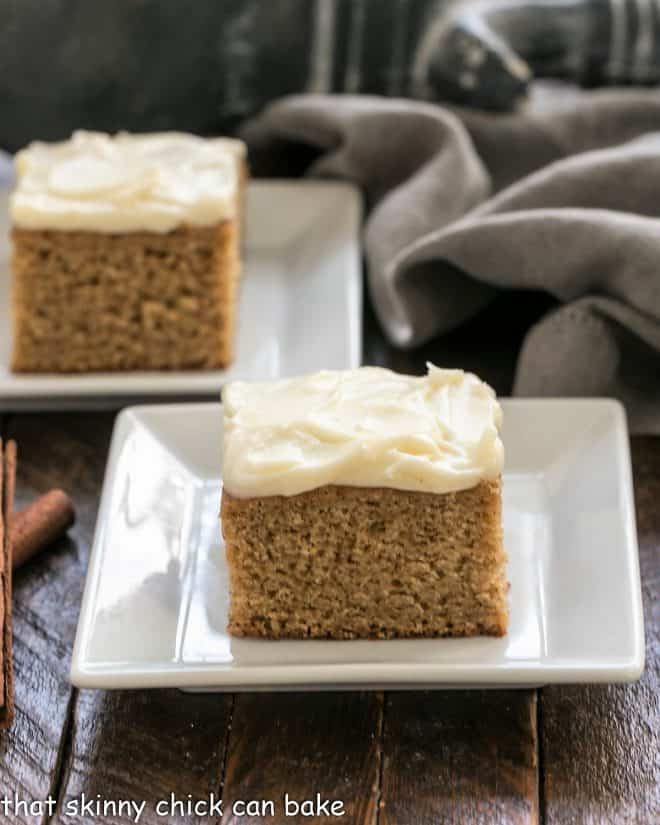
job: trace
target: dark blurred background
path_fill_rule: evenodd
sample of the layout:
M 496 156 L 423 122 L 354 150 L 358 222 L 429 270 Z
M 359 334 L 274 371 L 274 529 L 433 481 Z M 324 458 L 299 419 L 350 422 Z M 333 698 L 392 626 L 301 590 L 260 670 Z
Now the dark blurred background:
M 635 0 L 493 0 L 149 0 L 0 0 L 0 147 L 12 152 L 33 138 L 56 139 L 68 136 L 74 128 L 145 131 L 177 128 L 205 134 L 230 130 L 269 100 L 292 92 L 360 92 L 453 101 L 493 109 L 510 109 L 526 97 L 532 77 L 553 77 L 589 85 L 608 83 L 656 83 L 660 61 L 660 4 Z
M 403 95 L 410 94 L 413 56 L 427 22 L 445 3 L 434 0 L 199 0 L 187 3 L 171 0 L 0 0 L 0 146 L 12 152 L 32 138 L 55 139 L 67 136 L 73 128 L 155 130 L 174 128 L 204 133 L 226 130 L 273 98 L 294 91 L 359 91 Z

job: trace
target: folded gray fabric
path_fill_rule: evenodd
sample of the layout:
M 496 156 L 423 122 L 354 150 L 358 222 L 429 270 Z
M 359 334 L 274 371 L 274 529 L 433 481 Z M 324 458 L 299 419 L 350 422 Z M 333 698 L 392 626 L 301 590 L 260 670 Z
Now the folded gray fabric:
M 14 177 L 13 160 L 11 155 L 0 149 L 0 190 L 5 189 L 9 189 L 13 184 Z
M 282 142 L 306 143 L 319 153 L 308 173 L 351 180 L 364 190 L 369 211 L 364 233 L 370 290 L 378 316 L 391 342 L 403 348 L 414 347 L 472 317 L 501 289 L 544 289 L 563 304 L 529 330 L 520 353 L 514 391 L 520 395 L 606 395 L 620 398 L 627 406 L 633 429 L 660 432 L 660 92 L 628 90 L 588 93 L 562 107 L 500 116 L 403 100 L 344 96 L 296 96 L 277 101 L 244 127 L 244 136 L 260 156 L 282 149 Z

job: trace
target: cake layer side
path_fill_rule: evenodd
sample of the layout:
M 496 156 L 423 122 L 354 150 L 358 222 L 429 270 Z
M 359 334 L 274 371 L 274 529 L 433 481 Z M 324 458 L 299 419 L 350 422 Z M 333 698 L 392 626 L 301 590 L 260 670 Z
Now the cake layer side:
M 212 227 L 182 227 L 166 234 L 149 232 L 118 234 L 13 229 L 12 272 L 13 341 L 12 370 L 20 372 L 76 372 L 148 369 L 211 369 L 225 366 L 231 361 L 237 284 L 240 270 L 238 221 L 225 221 Z
M 230 632 L 235 635 L 275 638 L 378 638 L 503 635 L 507 628 L 507 589 L 501 521 L 501 481 L 484 481 L 467 490 L 443 494 L 421 493 L 384 488 L 326 486 L 294 496 L 239 498 L 223 491 L 221 515 L 230 580 Z

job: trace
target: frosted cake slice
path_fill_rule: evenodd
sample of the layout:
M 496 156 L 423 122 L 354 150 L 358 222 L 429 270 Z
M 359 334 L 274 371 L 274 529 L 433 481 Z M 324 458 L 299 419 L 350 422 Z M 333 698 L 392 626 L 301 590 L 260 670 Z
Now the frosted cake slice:
M 245 146 L 237 140 L 207 139 L 175 132 L 141 135 L 77 132 L 67 142 L 33 143 L 16 155 L 17 184 L 10 201 L 13 246 L 12 263 L 13 370 L 20 372 L 76 372 L 148 369 L 209 369 L 227 366 L 232 361 L 237 285 L 240 270 L 241 198 L 245 169 Z
M 232 383 L 224 390 L 224 487 L 220 511 L 230 577 L 230 633 L 240 636 L 339 639 L 491 635 L 502 636 L 507 630 L 507 588 L 501 514 L 501 476 L 503 449 L 499 434 L 502 412 L 491 388 L 472 374 L 430 366 L 426 377 L 412 377 L 370 367 L 341 372 L 329 372 L 266 383 Z

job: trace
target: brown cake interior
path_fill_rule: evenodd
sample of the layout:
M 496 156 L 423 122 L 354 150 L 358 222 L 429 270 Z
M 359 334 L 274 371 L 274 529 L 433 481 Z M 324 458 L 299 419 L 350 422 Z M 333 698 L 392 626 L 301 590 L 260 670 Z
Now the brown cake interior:
M 501 486 L 499 481 L 483 481 L 471 489 L 442 495 L 377 488 L 326 486 L 291 497 L 238 498 L 223 492 L 221 515 L 230 575 L 231 604 L 229 629 L 233 635 L 278 638 L 384 638 L 437 636 L 504 635 L 507 627 L 507 587 L 501 523 Z
M 71 372 L 142 369 L 208 369 L 226 366 L 231 361 L 237 283 L 240 269 L 237 221 L 226 221 L 210 227 L 183 227 L 164 234 L 148 232 L 112 234 L 70 231 L 39 231 L 14 228 L 12 265 L 14 342 L 12 370 L 34 372 Z

